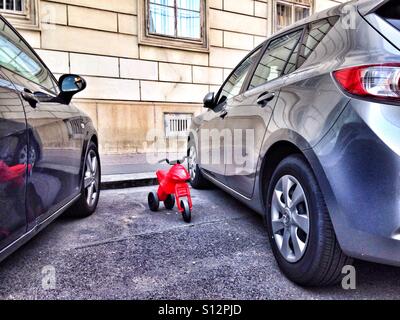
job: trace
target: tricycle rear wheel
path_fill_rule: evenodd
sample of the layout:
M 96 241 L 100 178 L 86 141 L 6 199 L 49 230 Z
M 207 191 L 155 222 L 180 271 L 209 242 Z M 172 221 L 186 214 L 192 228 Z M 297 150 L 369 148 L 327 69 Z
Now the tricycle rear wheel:
M 175 199 L 174 195 L 170 194 L 164 202 L 165 208 L 168 210 L 172 210 L 174 208 L 175 204 Z
M 150 192 L 148 196 L 148 203 L 150 210 L 154 212 L 158 211 L 160 202 L 159 201 L 158 196 L 156 192 Z

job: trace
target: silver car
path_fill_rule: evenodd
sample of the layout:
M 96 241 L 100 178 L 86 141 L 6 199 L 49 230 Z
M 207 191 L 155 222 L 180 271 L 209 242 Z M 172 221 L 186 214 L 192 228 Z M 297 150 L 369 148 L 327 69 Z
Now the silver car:
M 400 2 L 396 0 L 365 0 L 350 2 L 312 16 L 276 34 L 249 54 L 234 70 L 216 94 L 210 93 L 204 98 L 204 105 L 208 110 L 194 119 L 188 143 L 189 168 L 192 187 L 205 188 L 212 182 L 264 216 L 273 252 L 281 269 L 289 279 L 303 286 L 321 286 L 334 284 L 340 280 L 344 266 L 351 264 L 353 258 L 400 266 Z

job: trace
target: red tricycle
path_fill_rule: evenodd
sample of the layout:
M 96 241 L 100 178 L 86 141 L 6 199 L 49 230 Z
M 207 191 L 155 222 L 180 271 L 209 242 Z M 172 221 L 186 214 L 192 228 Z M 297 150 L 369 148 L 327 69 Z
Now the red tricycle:
M 189 187 L 187 183 L 190 179 L 190 175 L 186 169 L 182 164 L 184 162 L 185 158 L 183 160 L 171 161 L 167 159 L 160 162 L 165 161 L 173 167 L 167 172 L 160 170 L 156 173 L 159 184 L 158 191 L 149 193 L 148 198 L 148 203 L 150 210 L 154 212 L 159 209 L 160 202 L 164 202 L 166 209 L 170 210 L 177 204 L 179 212 L 182 213 L 185 222 L 190 223 L 191 221 L 192 201 Z
M 10 183 L 16 186 L 22 186 L 24 183 L 24 177 L 27 172 L 30 173 L 32 168 L 32 165 L 21 164 L 13 166 L 8 166 L 5 162 L 1 161 L 0 162 L 0 184 L 6 183 Z

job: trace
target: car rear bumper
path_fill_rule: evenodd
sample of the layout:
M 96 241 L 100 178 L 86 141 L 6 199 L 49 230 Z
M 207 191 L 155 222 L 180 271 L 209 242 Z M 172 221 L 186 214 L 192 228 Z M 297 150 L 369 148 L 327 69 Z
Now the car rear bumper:
M 316 147 L 314 151 L 319 163 L 322 167 L 320 174 L 325 177 L 321 181 L 321 187 L 324 193 L 338 240 L 344 252 L 350 256 L 365 260 L 400 266 L 400 106 L 384 105 L 356 100 L 352 100 L 328 134 L 324 138 Z

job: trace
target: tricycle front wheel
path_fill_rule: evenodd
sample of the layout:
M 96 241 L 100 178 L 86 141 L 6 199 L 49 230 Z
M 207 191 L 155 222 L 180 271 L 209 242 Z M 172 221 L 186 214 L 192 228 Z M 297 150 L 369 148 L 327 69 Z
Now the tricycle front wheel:
M 186 201 L 188 200 L 181 200 L 181 208 L 183 209 L 182 216 L 183 214 L 183 218 L 186 223 L 190 223 L 191 221 L 191 210 L 188 202 Z
M 158 211 L 160 203 L 158 197 L 157 193 L 155 192 L 150 192 L 148 196 L 148 203 L 150 210 L 154 212 Z

